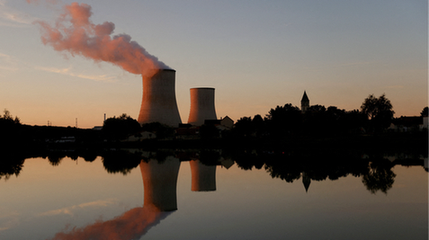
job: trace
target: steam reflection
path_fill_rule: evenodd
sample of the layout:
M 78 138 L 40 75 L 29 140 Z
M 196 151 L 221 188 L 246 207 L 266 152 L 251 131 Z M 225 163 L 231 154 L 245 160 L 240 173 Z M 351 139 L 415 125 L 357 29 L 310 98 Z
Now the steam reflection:
M 172 212 L 163 212 L 153 206 L 145 206 L 132 209 L 126 212 L 122 215 L 111 220 L 101 222 L 97 222 L 91 225 L 89 225 L 83 228 L 74 229 L 70 232 L 67 233 L 63 232 L 57 233 L 53 239 L 58 240 L 95 239 L 103 239 L 120 240 L 137 239 L 144 235 L 150 228 L 160 223 L 160 221 L 167 217 Z
M 144 235 L 150 228 L 158 224 L 172 213 L 178 209 L 177 204 L 177 183 L 181 160 L 173 155 L 158 154 L 150 152 L 142 152 L 140 156 L 142 159 L 139 165 L 141 172 L 143 183 L 144 200 L 143 207 L 134 208 L 126 212 L 120 216 L 108 221 L 100 221 L 82 228 L 75 228 L 69 232 L 61 232 L 56 234 L 52 239 L 56 240 L 81 239 L 107 239 L 120 240 L 137 239 Z M 192 170 L 192 191 L 216 191 L 215 175 L 216 171 L 216 165 L 208 166 L 196 159 L 189 162 Z M 129 172 L 120 167 L 122 173 L 125 174 Z M 132 156 L 137 156 L 135 151 Z M 128 156 L 128 160 L 133 159 Z M 106 162 L 111 162 L 111 158 Z M 110 168 L 110 172 L 114 172 Z
M 235 164 L 242 170 L 262 169 L 273 178 L 282 180 L 288 183 L 298 181 L 303 187 L 302 191 L 311 192 L 317 185 L 314 181 L 336 180 L 349 175 L 361 178 L 362 186 L 372 194 L 380 192 L 386 194 L 394 187 L 396 175 L 393 170 L 396 165 L 407 166 L 422 166 L 427 172 L 427 156 L 398 154 L 394 155 L 388 155 L 377 153 L 363 154 L 354 152 L 350 153 L 330 154 L 321 153 L 311 154 L 300 154 L 296 152 L 270 151 L 258 150 L 229 152 L 222 150 L 201 151 L 185 150 L 167 150 L 154 152 L 131 149 L 133 150 L 101 152 L 103 165 L 108 173 L 128 175 L 132 169 L 140 168 L 143 185 L 143 206 L 131 209 L 112 219 L 105 221 L 97 221 L 84 227 L 70 229 L 51 235 L 55 239 L 137 239 L 144 235 L 154 226 L 158 224 L 180 208 L 177 201 L 177 185 L 180 168 L 182 164 L 189 165 L 191 172 L 191 190 L 195 192 L 208 191 L 216 191 L 216 168 L 220 165 L 227 169 Z M 18 176 L 23 167 L 23 159 L 11 158 L 0 163 L 0 179 L 8 179 L 13 175 Z M 57 153 L 46 156 L 50 163 L 55 166 L 65 162 L 68 152 Z M 45 212 L 50 215 L 56 212 Z

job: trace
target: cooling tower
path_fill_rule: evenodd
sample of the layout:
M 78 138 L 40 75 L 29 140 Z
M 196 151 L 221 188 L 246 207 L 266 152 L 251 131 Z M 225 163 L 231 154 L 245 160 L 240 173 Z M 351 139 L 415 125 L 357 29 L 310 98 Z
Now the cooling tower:
M 198 160 L 191 160 L 190 163 L 192 175 L 192 179 L 191 190 L 194 191 L 215 191 L 216 189 L 216 165 L 209 166 L 202 163 Z
M 141 160 L 140 166 L 144 188 L 144 203 L 143 207 L 155 207 L 161 211 L 172 211 L 177 210 L 177 196 L 176 192 L 178 175 L 180 164 L 179 159 L 169 156 L 161 163 L 153 158 L 147 162 Z
M 214 93 L 215 89 L 213 88 L 190 88 L 191 101 L 191 105 L 188 123 L 194 125 L 199 126 L 203 125 L 205 120 L 216 120 L 217 118 L 215 108 L 215 97 Z
M 157 122 L 173 127 L 177 127 L 181 122 L 176 100 L 175 91 L 175 70 L 169 69 L 164 69 L 157 72 L 153 77 L 143 77 L 143 92 L 141 108 L 139 113 L 138 122 L 141 124 Z

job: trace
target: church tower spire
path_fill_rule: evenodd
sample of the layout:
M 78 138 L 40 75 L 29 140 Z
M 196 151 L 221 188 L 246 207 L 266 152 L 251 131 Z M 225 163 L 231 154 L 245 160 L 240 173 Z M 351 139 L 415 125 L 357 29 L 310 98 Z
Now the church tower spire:
M 309 108 L 310 104 L 309 98 L 308 97 L 306 93 L 306 92 L 305 90 L 301 101 L 301 111 L 304 112 Z

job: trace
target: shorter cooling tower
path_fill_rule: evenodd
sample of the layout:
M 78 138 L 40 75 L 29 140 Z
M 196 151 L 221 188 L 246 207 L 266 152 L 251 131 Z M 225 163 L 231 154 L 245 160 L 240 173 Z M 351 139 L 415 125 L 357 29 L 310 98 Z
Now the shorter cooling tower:
M 173 127 L 177 127 L 181 123 L 181 120 L 177 105 L 175 91 L 175 70 L 169 69 L 164 69 L 158 71 L 153 77 L 143 77 L 143 92 L 141 108 L 139 113 L 138 122 L 141 124 L 157 122 Z
M 217 118 L 215 108 L 215 94 L 214 96 L 215 88 L 191 88 L 190 91 L 191 101 L 189 118 L 188 120 L 188 124 L 199 126 L 203 125 L 205 120 L 216 120 Z
M 191 160 L 190 162 L 192 177 L 191 191 L 215 191 L 216 189 L 216 165 L 209 166 L 202 163 L 198 160 Z

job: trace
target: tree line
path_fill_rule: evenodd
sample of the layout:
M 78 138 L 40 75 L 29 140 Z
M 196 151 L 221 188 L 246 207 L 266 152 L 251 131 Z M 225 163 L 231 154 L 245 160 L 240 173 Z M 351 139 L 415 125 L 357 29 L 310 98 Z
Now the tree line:
M 252 117 L 243 117 L 237 120 L 232 129 L 221 132 L 213 126 L 205 125 L 200 127 L 199 134 L 201 139 L 217 139 L 230 140 L 247 138 L 248 139 L 258 139 L 275 141 L 287 138 L 304 137 L 320 138 L 338 136 L 345 136 L 382 133 L 392 122 L 394 114 L 393 107 L 389 99 L 384 94 L 378 97 L 370 95 L 365 99 L 359 109 L 349 111 L 332 106 L 327 107 L 320 105 L 314 105 L 307 108 L 304 112 L 290 103 L 270 109 L 264 117 L 259 114 Z M 113 142 L 135 135 L 137 136 L 144 131 L 155 133 L 158 139 L 174 139 L 175 129 L 158 123 L 152 123 L 141 125 L 134 119 L 125 114 L 107 119 L 104 123 L 102 131 L 83 129 L 56 127 L 23 125 L 18 117 L 13 117 L 8 110 L 4 110 L 4 114 L 0 115 L 1 145 L 8 145 L 18 142 L 42 142 L 48 139 L 54 139 L 63 136 L 75 136 L 79 142 L 101 142 L 105 140 Z M 428 106 L 421 111 L 421 116 L 428 116 Z
M 380 133 L 389 126 L 393 119 L 394 111 L 390 101 L 384 94 L 379 97 L 373 95 L 369 95 L 362 104 L 360 110 L 353 110 L 349 111 L 332 106 L 328 107 L 317 105 L 310 106 L 304 113 L 297 107 L 289 103 L 270 109 L 264 117 L 258 114 L 253 117 L 243 117 L 238 119 L 231 131 L 226 131 L 221 134 L 212 126 L 203 125 L 200 129 L 200 138 L 217 138 L 221 136 L 224 138 L 258 138 L 279 139 L 287 137 L 302 136 L 327 136 L 344 135 L 368 133 Z M 107 119 L 103 126 L 103 134 L 108 139 L 120 139 L 142 131 L 156 132 L 158 138 L 162 138 L 174 136 L 174 129 L 157 123 L 144 124 L 142 127 L 136 120 L 125 114 L 120 116 Z
M 384 94 L 379 97 L 370 94 L 363 102 L 359 110 L 357 109 L 349 111 L 332 106 L 327 107 L 320 105 L 313 105 L 303 111 L 289 103 L 270 109 L 264 117 L 258 114 L 253 117 L 241 117 L 235 124 L 233 131 L 233 136 L 243 137 L 270 138 L 277 139 L 286 137 L 303 136 L 326 136 L 350 135 L 363 134 L 376 134 L 384 132 L 390 125 L 394 118 L 393 106 Z M 427 116 L 427 107 L 421 112 L 421 116 Z
M 164 149 L 145 153 L 137 151 L 115 150 L 109 150 L 105 149 L 97 151 L 88 149 L 78 152 L 50 151 L 31 156 L 11 156 L 4 161 L 0 161 L 0 180 L 9 178 L 14 175 L 18 177 L 24 166 L 25 160 L 32 157 L 43 157 L 53 166 L 59 166 L 64 159 L 68 158 L 75 162 L 79 158 L 87 162 L 93 162 L 99 155 L 107 173 L 127 175 L 143 161 L 157 161 L 161 164 L 169 156 L 178 157 L 182 162 L 197 158 L 202 164 L 210 166 L 219 165 L 222 159 L 229 159 L 237 164 L 237 167 L 243 170 L 264 169 L 273 178 L 278 178 L 288 183 L 292 183 L 299 180 L 308 181 L 315 181 L 336 180 L 349 175 L 362 178 L 362 182 L 371 193 L 381 192 L 386 193 L 393 186 L 396 174 L 392 171 L 395 165 L 412 166 L 423 166 L 423 161 L 419 152 L 411 152 L 405 155 L 398 154 L 393 162 L 385 158 L 386 152 L 382 151 L 365 152 L 342 149 L 333 152 L 326 149 L 322 149 L 316 152 L 312 151 L 295 151 L 291 149 L 287 151 L 278 151 L 235 149 L 203 149 L 190 151 L 177 149 L 173 150 Z M 363 154 L 367 157 L 362 158 Z

